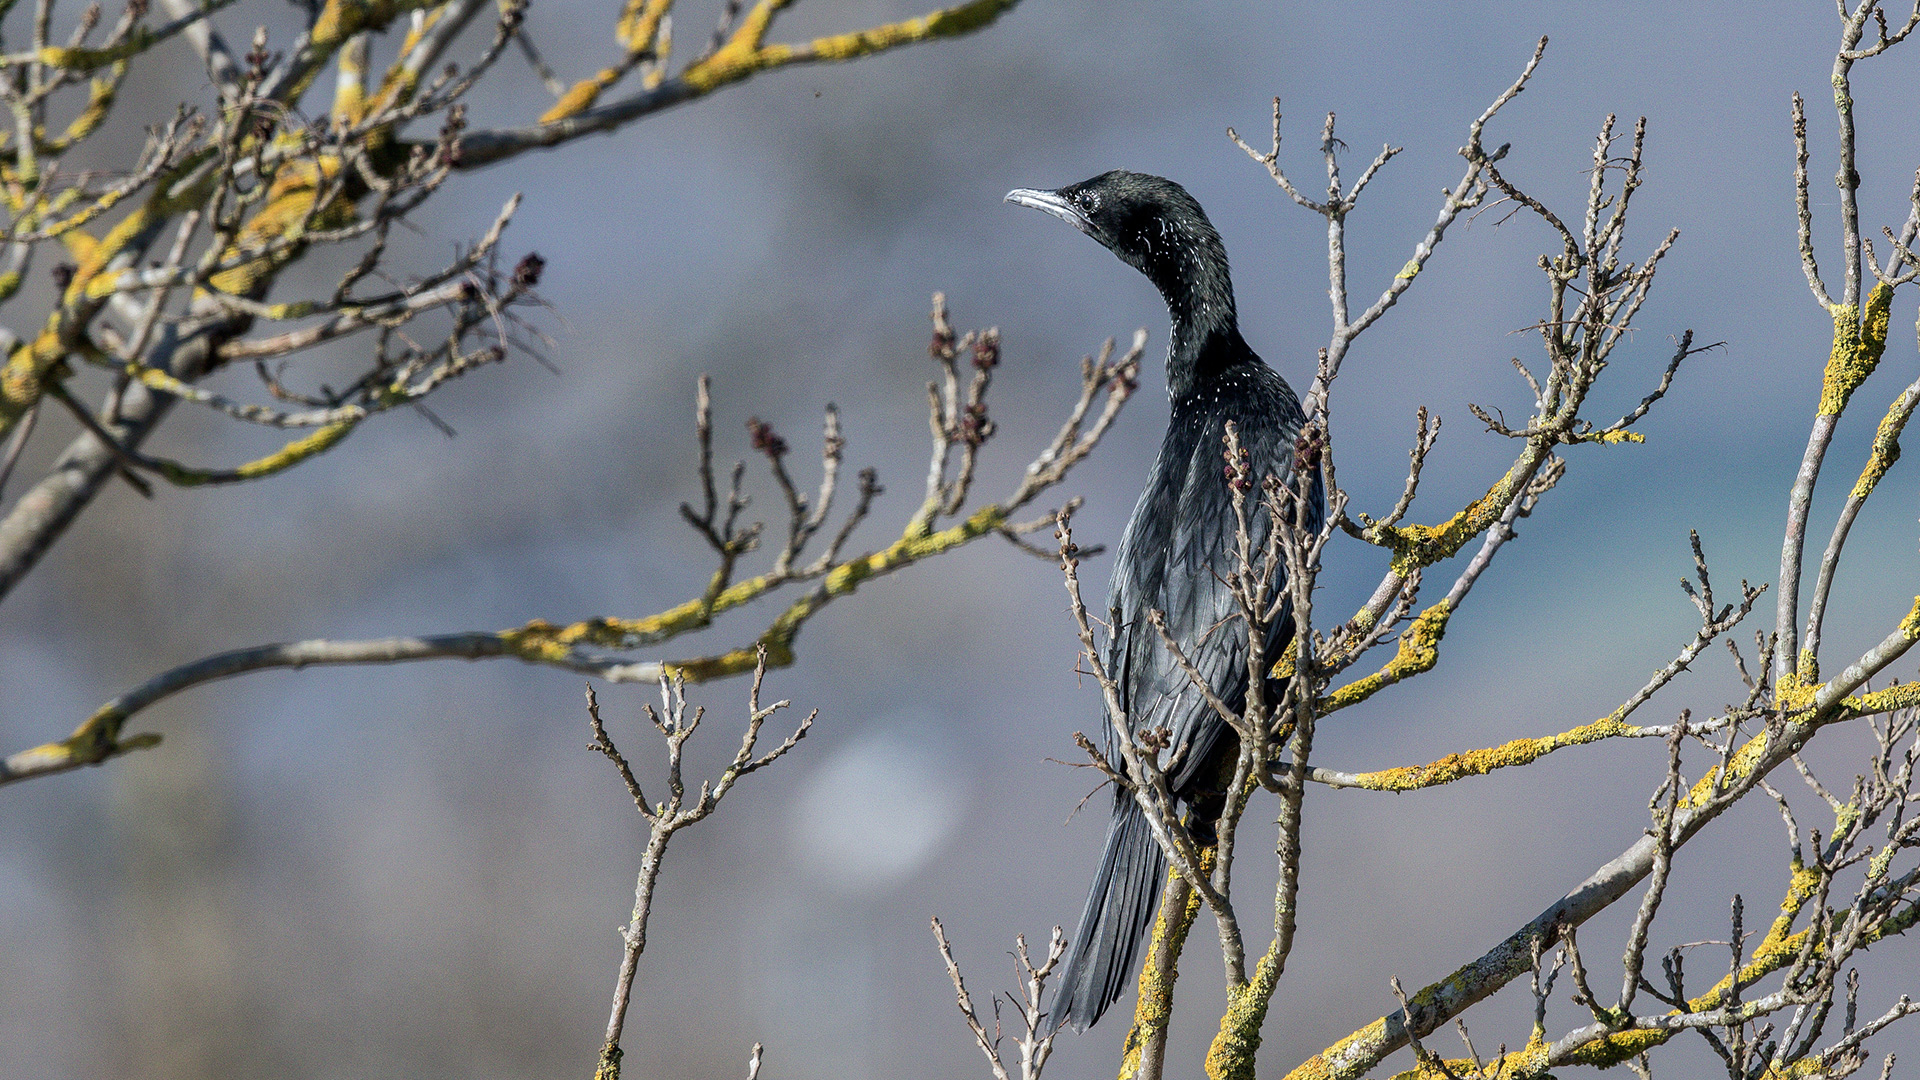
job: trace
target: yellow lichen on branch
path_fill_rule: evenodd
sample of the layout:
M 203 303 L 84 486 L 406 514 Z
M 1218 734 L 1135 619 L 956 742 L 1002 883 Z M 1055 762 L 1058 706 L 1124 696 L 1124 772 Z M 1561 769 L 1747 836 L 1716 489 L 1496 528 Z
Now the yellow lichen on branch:
M 1834 323 L 1833 345 L 1823 379 L 1817 415 L 1836 418 L 1844 411 L 1852 394 L 1873 372 L 1882 356 L 1888 335 L 1893 288 L 1883 281 L 1876 284 L 1869 294 L 1864 317 L 1851 306 L 1835 305 L 1831 310 Z
M 329 117 L 337 128 L 348 128 L 358 123 L 366 114 L 366 71 L 370 56 L 370 45 L 366 36 L 355 36 L 343 47 L 337 56 L 335 94 Z
M 16 773 L 53 772 L 102 763 L 114 757 L 158 746 L 163 738 L 157 733 L 141 733 L 122 740 L 116 738 L 118 723 L 99 723 L 100 714 L 96 713 L 67 739 L 41 745 L 11 756 L 6 761 L 6 771 Z
M 1883 714 L 1901 709 L 1920 706 L 1920 682 L 1902 684 L 1847 698 L 1842 703 L 1842 717 L 1849 718 Z
M 30 342 L 17 347 L 0 368 L 0 435 L 6 432 L 24 411 L 40 398 L 43 378 L 74 349 L 75 338 L 100 301 L 88 298 L 87 287 L 126 248 L 177 213 L 206 199 L 214 183 L 210 173 L 194 183 L 182 184 L 216 151 L 204 150 L 192 155 L 157 180 L 147 201 L 124 218 L 99 241 L 86 247 L 87 255 L 78 262 L 61 301 L 52 310 L 42 331 Z
M 158 28 L 139 25 L 129 30 L 124 38 L 110 45 L 98 48 L 75 46 L 43 46 L 31 55 L 37 62 L 74 72 L 87 73 L 112 64 L 118 64 L 143 53 L 184 30 L 194 23 L 230 5 L 234 0 L 212 0 L 202 4 L 194 14 L 174 20 Z
M 492 633 L 448 635 L 457 642 L 437 648 L 417 641 L 363 643 L 379 647 L 368 654 L 350 659 L 305 658 L 293 663 L 256 664 L 252 649 L 209 659 L 223 663 L 217 678 L 265 666 L 303 666 L 310 663 L 372 663 L 409 659 L 507 657 L 577 669 L 598 659 L 576 651 L 575 645 L 592 644 L 632 647 L 644 637 L 656 642 L 705 625 L 714 612 L 742 604 L 794 579 L 759 577 L 645 619 L 600 618 L 561 627 L 537 620 L 518 628 Z M 805 620 L 834 598 L 855 592 L 862 582 L 1004 530 L 1009 511 L 991 504 L 944 530 L 904 536 L 887 548 L 842 563 L 815 581 L 810 591 L 789 605 L 760 637 L 770 668 L 793 663 L 792 643 Z M 118 737 L 125 720 L 152 701 L 150 685 L 104 706 L 84 720 L 68 738 L 26 750 L 0 761 L 0 782 L 98 764 L 124 753 L 158 744 L 159 736 Z M 755 669 L 756 645 L 715 656 L 659 665 L 662 674 L 699 682 Z M 323 428 L 301 444 L 342 435 Z M 298 646 L 271 646 L 266 651 L 273 652 Z M 207 680 L 201 675 L 182 685 Z M 183 675 L 180 668 L 167 677 Z
M 662 20 L 671 6 L 671 0 L 630 0 L 615 29 L 615 37 L 626 53 L 618 64 L 604 68 L 592 76 L 577 82 L 564 93 L 555 104 L 539 117 L 539 123 L 550 123 L 576 115 L 592 107 L 604 91 L 617 83 L 638 63 L 649 58 L 663 62 L 662 48 L 656 41 Z
M 1169 913 L 1167 904 L 1163 902 L 1152 931 L 1146 960 L 1140 971 L 1134 1020 L 1124 1042 L 1122 1063 L 1117 1080 L 1135 1080 L 1140 1073 L 1146 1048 L 1151 1040 L 1163 1037 L 1171 1020 L 1173 992 L 1178 976 L 1177 962 L 1202 903 L 1201 893 L 1187 886 L 1178 869 L 1169 869 L 1165 896 L 1184 892 L 1185 899 L 1177 913 Z M 1210 877 L 1215 865 L 1217 847 L 1201 847 L 1198 869 L 1201 875 Z
M 45 229 L 45 235 L 52 237 L 61 237 L 72 231 L 86 226 L 111 210 L 134 192 L 130 189 L 109 189 L 88 205 L 62 219 L 57 223 Z
M 1493 747 L 1452 754 L 1427 764 L 1360 773 L 1346 779 L 1342 785 L 1382 791 L 1408 791 L 1444 785 L 1466 777 L 1484 775 L 1499 769 L 1525 765 L 1561 748 L 1587 744 L 1621 736 L 1631 730 L 1617 713 L 1561 733 L 1543 737 L 1518 739 Z
M 1574 443 L 1592 443 L 1608 445 L 1629 444 L 1645 444 L 1646 438 L 1642 433 L 1626 430 L 1604 430 L 1595 432 L 1576 432 L 1568 435 L 1568 441 Z
M 627 650 L 659 642 L 708 625 L 714 615 L 752 601 L 788 580 L 763 574 L 644 619 L 606 617 L 582 621 L 561 627 L 539 619 L 500 634 L 514 656 L 537 662 L 562 662 L 580 645 Z M 1007 510 L 991 504 L 951 527 L 922 535 L 905 534 L 888 547 L 845 562 L 828 572 L 812 590 L 789 605 L 756 642 L 767 647 L 769 667 L 782 667 L 792 662 L 791 644 L 801 624 L 817 610 L 839 596 L 853 593 L 864 580 L 899 569 L 1000 530 L 1007 522 Z M 684 674 L 689 682 L 701 682 L 754 669 L 755 647 L 746 647 L 715 656 L 666 664 L 669 674 Z
M 288 443 L 279 450 L 230 470 L 213 470 L 196 468 L 166 459 L 145 459 L 147 464 L 176 486 L 189 487 L 220 483 L 229 483 L 264 478 L 284 471 L 325 452 L 346 438 L 365 418 L 364 414 L 317 428 L 308 435 Z
M 1354 1047 L 1378 1047 L 1386 1044 L 1390 1038 L 1388 1024 L 1398 1013 L 1376 1020 L 1309 1058 L 1286 1074 L 1285 1080 L 1343 1080 L 1367 1071 L 1336 1063 L 1348 1062 Z M 1456 972 L 1453 978 L 1427 986 L 1412 996 L 1408 1004 L 1416 1011 L 1436 1006 L 1444 992 L 1454 988 L 1454 983 L 1463 976 L 1463 972 Z
M 1817 894 L 1817 874 L 1796 863 L 1778 915 L 1740 974 L 1743 988 L 1791 964 L 1806 943 L 1810 930 L 1791 931 L 1803 907 Z M 1574 1050 L 1553 1065 L 1589 1065 L 1603 1068 L 1621 1063 L 1672 1038 L 1681 1029 L 1634 1028 L 1608 1033 Z M 1383 1046 L 1389 1041 L 1388 1022 L 1399 1015 L 1379 1019 L 1316 1054 L 1287 1074 L 1286 1080 L 1337 1080 L 1354 1074 L 1334 1063 L 1348 1060 L 1350 1046 Z M 1485 1074 L 1508 1080 L 1545 1080 L 1549 1075 L 1548 1044 L 1537 1038 L 1522 1049 L 1485 1064 Z M 1909 906 L 1862 938 L 1865 945 L 1904 932 L 1920 919 L 1920 907 Z M 1686 1013 L 1710 1012 L 1723 1006 L 1730 981 L 1724 976 L 1716 985 L 1686 1003 Z M 1452 980 L 1425 987 L 1410 1003 L 1416 1012 L 1435 1005 Z M 1395 1080 L 1422 1080 L 1446 1074 L 1426 1065 L 1398 1075 Z M 1462 1060 L 1443 1063 L 1456 1075 L 1473 1068 L 1473 1062 Z M 1831 916 L 1835 926 L 1848 915 L 1844 910 Z
M 1907 683 L 1849 696 L 1831 705 L 1824 716 L 1808 716 L 1825 684 L 1788 675 L 1781 680 L 1775 695 L 1775 708 L 1797 723 L 1811 723 L 1815 727 L 1865 716 L 1879 715 L 1899 709 L 1920 706 L 1920 683 Z M 1719 765 L 1713 768 L 1695 784 L 1681 806 L 1699 807 L 1727 783 L 1745 777 L 1762 758 L 1769 745 L 1770 734 L 1763 732 L 1752 737 L 1734 753 L 1727 766 L 1728 779 L 1722 782 Z M 1897 632 L 1910 641 L 1920 641 L 1920 596 L 1916 596 L 1914 605 L 1898 625 Z
M 1282 961 L 1276 950 L 1277 945 L 1270 945 L 1257 964 L 1252 978 L 1246 984 L 1228 989 L 1228 1005 L 1222 1017 L 1219 1031 L 1211 1042 L 1204 1064 L 1208 1080 L 1255 1080 L 1255 1057 L 1262 1040 L 1261 1030 L 1279 977 Z
M 437 7 L 440 0 L 327 0 L 309 33 L 307 52 L 298 77 L 281 93 L 284 100 L 297 103 L 329 59 L 356 34 L 365 30 L 382 30 L 400 14 Z M 401 55 L 403 62 L 407 52 L 403 49 Z
M 364 30 L 384 28 L 393 18 L 410 11 L 434 6 L 433 0 L 328 0 L 318 16 L 310 33 L 313 48 L 328 55 L 341 46 L 354 34 Z
M 1379 671 L 1334 690 L 1317 704 L 1318 714 L 1324 715 L 1364 701 L 1380 690 L 1432 668 L 1437 661 L 1437 650 L 1450 616 L 1450 605 L 1445 599 L 1424 610 L 1401 634 L 1395 656 Z
M 1901 452 L 1899 437 L 1912 413 L 1912 403 L 1904 393 L 1893 402 L 1877 428 L 1868 460 L 1849 495 L 1852 500 L 1865 500 L 1871 493 L 1877 484 L 1900 458 Z
M 578 81 L 551 107 L 538 118 L 539 123 L 552 123 L 585 111 L 594 105 L 602 91 L 617 82 L 624 72 L 621 68 L 609 67 L 603 69 L 594 76 Z
M 143 52 L 157 43 L 159 39 L 150 28 L 140 27 L 130 34 L 127 39 L 109 47 L 92 48 L 49 46 L 39 50 L 38 58 L 41 63 L 71 71 L 86 73 L 126 60 Z
M 1416 524 L 1401 526 L 1378 524 L 1368 526 L 1364 533 L 1366 541 L 1393 551 L 1392 570 L 1403 578 L 1452 556 L 1498 521 L 1510 503 L 1521 495 L 1549 454 L 1551 441 L 1543 437 L 1535 437 L 1506 473 L 1485 493 L 1442 524 L 1434 526 Z
M 965 34 L 990 24 L 1019 0 L 975 0 L 903 21 L 854 32 L 818 38 L 806 43 L 765 45 L 761 43 L 773 16 L 784 4 L 772 0 L 760 0 L 723 48 L 688 67 L 678 77 L 701 94 L 760 72 L 795 63 L 852 60 L 904 45 Z
M 118 90 L 127 72 L 126 61 L 114 62 L 107 76 L 91 79 L 88 104 L 71 120 L 61 136 L 40 148 L 42 155 L 57 156 L 64 153 L 96 132 L 106 118 L 116 99 Z
M 1743 989 L 1791 964 L 1805 947 L 1812 929 L 1791 930 L 1806 904 L 1818 894 L 1819 874 L 1796 862 L 1779 913 L 1739 974 Z M 1578 1065 L 1607 1068 L 1627 1061 L 1672 1039 L 1686 1028 L 1628 1028 L 1605 1034 L 1570 1050 L 1555 1066 Z M 1519 1080 L 1544 1080 L 1548 1075 L 1547 1045 L 1538 1043 L 1486 1065 L 1486 1074 Z M 1723 976 L 1712 988 L 1686 1001 L 1684 1010 L 1674 1010 L 1666 1015 L 1708 1014 L 1725 1006 L 1731 978 Z M 1865 933 L 1862 944 L 1870 944 L 1909 929 L 1920 916 L 1920 909 L 1910 906 L 1880 926 Z M 1818 1058 L 1808 1058 L 1786 1072 L 1764 1074 L 1771 1080 L 1817 1073 Z M 1471 1067 L 1473 1063 L 1463 1060 L 1445 1063 L 1451 1068 Z M 1831 916 L 1832 925 L 1838 925 L 1848 914 L 1844 910 Z M 1394 1080 L 1408 1080 L 1428 1073 L 1403 1073 Z M 1816 945 L 1815 956 L 1823 951 Z
M 673 0 L 629 0 L 615 29 L 616 41 L 630 52 L 647 49 L 652 46 L 662 20 L 671 7 Z
M 337 228 L 352 222 L 355 212 L 352 201 L 345 197 L 335 182 L 342 166 L 338 157 L 322 157 L 318 161 L 293 163 L 283 168 L 270 187 L 265 206 L 246 223 L 232 249 L 224 253 L 222 261 L 270 246 L 277 241 L 297 240 L 304 227 Z M 283 266 L 297 258 L 302 249 L 297 245 L 281 249 L 275 256 L 251 259 L 213 275 L 208 282 L 215 290 L 232 295 L 245 296 L 253 293 Z M 327 201 L 315 211 L 315 204 L 325 192 Z

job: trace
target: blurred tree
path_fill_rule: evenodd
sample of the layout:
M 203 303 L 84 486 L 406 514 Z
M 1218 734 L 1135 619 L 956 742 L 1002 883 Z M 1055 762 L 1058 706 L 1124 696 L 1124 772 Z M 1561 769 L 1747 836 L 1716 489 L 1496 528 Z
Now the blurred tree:
M 190 488 L 258 481 L 319 458 L 374 416 L 405 406 L 438 423 L 425 400 L 452 380 L 520 354 L 543 362 L 544 337 L 532 322 L 544 257 L 502 258 L 501 239 L 522 199 L 511 197 L 481 236 L 433 273 L 411 275 L 389 254 L 389 236 L 457 175 L 614 130 L 777 67 L 854 59 L 985 28 L 1019 0 L 975 0 L 911 19 L 791 44 L 768 41 L 787 0 L 724 3 L 718 27 L 687 60 L 673 52 L 672 0 L 631 0 L 615 20 L 613 62 L 569 86 L 556 77 L 531 40 L 524 3 L 332 1 L 309 5 L 292 47 L 274 52 L 264 25 L 237 56 L 209 21 L 234 1 L 166 0 L 165 20 L 131 0 L 100 39 L 101 5 L 80 12 L 63 45 L 52 43 L 53 0 L 37 0 L 27 48 L 1 57 L 0 90 L 15 120 L 0 177 L 8 219 L 0 304 L 24 306 L 36 271 L 51 287 L 31 333 L 0 327 L 0 497 L 5 494 L 49 408 L 69 412 L 81 431 L 0 516 L 0 600 L 4 600 L 116 477 L 150 498 L 157 482 Z M 102 706 L 69 736 L 0 760 L 0 785 L 95 764 L 160 742 L 158 733 L 123 736 L 123 724 L 143 708 L 194 685 L 259 669 L 503 656 L 619 681 L 684 683 L 752 672 L 793 662 L 795 636 L 810 617 L 866 582 L 990 535 L 1018 540 L 1054 518 L 1014 519 L 1092 451 L 1133 391 L 1144 339 L 1086 360 L 1080 395 L 1053 440 L 1000 502 L 969 504 L 978 455 L 995 431 L 986 395 L 1001 354 L 998 331 L 956 333 L 934 297 L 932 443 L 925 493 L 889 546 L 849 558 L 844 551 L 883 489 L 868 467 L 841 498 L 844 439 L 837 410 L 826 409 L 817 490 L 802 491 L 788 470 L 788 441 L 757 418 L 747 432 L 777 491 L 785 532 L 770 566 L 744 574 L 764 525 L 746 520 L 745 462 L 716 476 L 709 381 L 700 380 L 694 428 L 703 504 L 681 508 L 718 563 L 701 594 L 653 616 L 370 641 L 307 641 L 240 649 L 167 671 Z M 133 929 L 121 969 L 134 994 L 166 1003 L 137 1013 L 126 1061 L 148 1075 L 189 1076 L 229 1070 L 245 1051 L 222 1043 L 243 1011 L 217 869 L 225 844 L 222 789 L 191 730 L 181 758 L 121 800 L 143 806 L 118 822 L 130 854 L 125 918 Z M 141 446 L 181 402 L 235 422 L 295 433 L 278 451 L 229 468 L 147 455 Z M 184 38 L 204 64 L 211 98 L 140 116 L 148 135 L 128 149 L 101 135 L 120 112 L 157 103 L 120 97 L 128 78 L 168 63 L 172 39 Z M 466 102 L 509 51 L 517 51 L 553 94 L 527 126 L 473 130 Z M 709 627 L 716 617 L 783 590 L 792 596 L 751 643 L 710 656 L 644 661 L 618 656 Z M 203 941 L 198 964 L 174 965 L 152 958 L 171 942 Z M 644 941 L 644 905 L 628 930 L 624 989 Z M 336 264 L 344 266 L 324 295 L 284 297 Z M 623 989 L 603 1056 L 604 1068 L 617 1075 Z M 335 83 L 331 105 L 315 110 L 309 91 L 329 67 Z M 342 386 L 325 381 L 341 356 L 356 358 Z M 124 149 L 114 168 L 72 168 Z
M 54 293 L 33 334 L 0 327 L 0 496 L 47 409 L 67 410 L 84 430 L 0 517 L 0 601 L 116 476 L 149 496 L 155 481 L 194 487 L 260 480 L 319 457 L 375 415 L 406 406 L 432 419 L 424 400 L 452 380 L 521 352 L 539 359 L 543 336 L 526 318 L 546 261 L 535 252 L 503 261 L 499 244 L 521 198 L 510 198 L 485 233 L 440 270 L 416 277 L 387 264 L 389 234 L 456 175 L 618 128 L 776 67 L 853 59 L 986 27 L 1018 0 L 977 0 L 912 19 L 790 45 L 767 40 L 786 2 L 727 3 L 718 27 L 691 60 L 674 55 L 670 0 L 631 0 L 615 23 L 616 60 L 568 87 L 555 78 L 531 42 L 523 3 L 498 4 L 493 31 L 466 65 L 444 63 L 487 4 L 337 1 L 313 5 L 291 49 L 272 52 L 264 26 L 237 56 L 208 22 L 232 0 L 200 6 L 169 0 L 164 21 L 133 0 L 98 42 L 100 5 L 82 11 L 63 46 L 51 43 L 52 1 L 34 7 L 30 48 L 8 55 L 0 90 L 16 119 L 5 196 L 9 222 L 0 303 L 17 299 L 38 262 Z M 826 551 L 802 563 L 801 550 L 828 521 L 843 441 L 829 409 L 819 495 L 801 495 L 782 466 L 786 442 L 757 422 L 752 433 L 792 511 L 787 544 L 769 572 L 736 582 L 736 562 L 759 543 L 759 526 L 740 527 L 740 471 L 723 506 L 714 484 L 706 389 L 701 390 L 699 440 L 707 505 L 685 516 L 714 548 L 720 564 L 705 594 L 649 619 L 603 618 L 560 628 L 537 620 L 512 631 L 371 642 L 312 642 L 239 651 L 164 675 L 100 710 L 68 738 L 7 757 L 0 783 L 97 762 L 155 740 L 120 735 L 131 713 L 187 686 L 257 668 L 503 655 L 615 679 L 650 681 L 669 671 L 701 679 L 751 670 L 753 648 L 678 662 L 629 664 L 604 653 L 658 645 L 786 584 L 814 586 L 759 637 L 779 664 L 790 663 L 793 634 L 815 610 L 870 578 L 991 533 L 1013 535 L 1010 517 L 1085 454 L 1078 427 L 1011 500 L 936 529 L 965 505 L 976 451 L 991 432 L 983 396 L 999 344 L 990 332 L 961 341 L 982 373 L 963 402 L 953 367 L 955 338 L 940 313 L 948 381 L 935 415 L 937 468 L 958 448 L 955 476 L 936 475 L 896 545 L 847 564 L 839 554 L 879 488 L 870 471 L 862 473 L 857 505 Z M 183 36 L 204 61 L 214 99 L 156 113 L 141 146 L 114 170 L 62 170 L 115 113 L 121 87 L 138 65 L 162 62 L 159 45 Z M 181 401 L 245 423 L 298 433 L 276 452 L 228 468 L 148 456 L 140 446 Z M 557 97 L 528 126 L 470 130 L 466 100 L 508 51 L 518 48 Z M 293 265 L 344 249 L 351 264 L 327 295 L 277 300 L 274 287 Z M 342 387 L 304 375 L 295 363 L 347 346 L 362 360 Z M 310 120 L 309 89 L 329 66 L 336 86 L 330 107 Z M 383 70 L 373 66 L 374 48 L 398 19 L 406 26 Z M 1120 366 L 1101 366 L 1097 388 L 1126 396 Z M 638 85 L 621 98 L 601 100 L 630 77 Z M 239 387 L 211 389 L 222 375 Z

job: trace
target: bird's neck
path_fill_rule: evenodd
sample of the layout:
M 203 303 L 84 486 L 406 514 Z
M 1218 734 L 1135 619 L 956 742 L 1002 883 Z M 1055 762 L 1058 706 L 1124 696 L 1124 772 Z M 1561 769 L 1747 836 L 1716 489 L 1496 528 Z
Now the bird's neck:
M 1176 271 L 1152 275 L 1166 302 L 1173 323 L 1167 369 L 1168 392 L 1176 400 L 1196 391 L 1208 378 L 1234 365 L 1260 362 L 1239 333 L 1232 286 L 1224 267 L 1202 260 L 1190 260 Z

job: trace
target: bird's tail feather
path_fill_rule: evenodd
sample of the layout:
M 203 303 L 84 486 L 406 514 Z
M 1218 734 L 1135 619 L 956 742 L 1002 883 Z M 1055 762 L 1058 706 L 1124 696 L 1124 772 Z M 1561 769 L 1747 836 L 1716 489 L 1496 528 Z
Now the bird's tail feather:
M 1077 1031 L 1086 1031 L 1121 994 L 1134 970 L 1136 957 L 1152 922 L 1166 868 L 1166 858 L 1154 838 L 1144 813 L 1132 797 L 1124 795 L 1116 802 L 1099 871 L 1095 878 L 1050 1008 L 1049 1028 L 1069 1027 Z

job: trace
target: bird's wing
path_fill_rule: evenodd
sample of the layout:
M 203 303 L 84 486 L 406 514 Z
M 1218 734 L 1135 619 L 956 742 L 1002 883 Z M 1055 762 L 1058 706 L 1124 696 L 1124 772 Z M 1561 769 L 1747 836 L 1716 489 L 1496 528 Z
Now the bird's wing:
M 1247 632 L 1226 579 L 1237 561 L 1237 522 L 1228 493 L 1223 452 L 1224 419 L 1214 419 L 1197 432 L 1184 461 L 1161 461 L 1161 468 L 1180 472 L 1150 485 L 1135 513 L 1138 521 L 1163 523 L 1163 528 L 1130 528 L 1119 559 L 1127 566 L 1151 565 L 1152 573 L 1117 574 L 1112 598 L 1121 615 L 1111 655 L 1132 731 L 1168 730 L 1170 780 L 1176 792 L 1212 780 L 1196 773 L 1226 726 L 1147 620 L 1150 610 L 1163 611 L 1167 632 L 1214 693 L 1234 710 L 1243 705 L 1247 675 Z M 1290 426 L 1269 424 L 1263 429 L 1242 428 L 1255 476 L 1290 476 L 1293 434 Z M 1249 499 L 1249 533 L 1256 559 L 1270 527 L 1256 491 Z M 1264 655 L 1273 658 L 1292 630 L 1284 618 L 1269 629 Z

